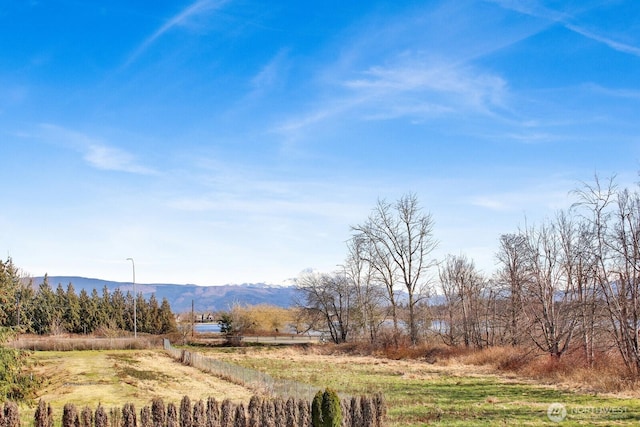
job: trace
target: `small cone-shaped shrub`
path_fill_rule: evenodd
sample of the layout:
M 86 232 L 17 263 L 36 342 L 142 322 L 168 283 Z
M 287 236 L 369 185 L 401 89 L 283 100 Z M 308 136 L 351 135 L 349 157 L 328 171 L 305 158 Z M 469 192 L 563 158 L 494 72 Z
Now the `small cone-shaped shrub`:
M 152 427 L 152 419 L 151 408 L 146 405 L 141 409 L 140 414 L 140 427 Z
M 261 427 L 279 427 L 276 420 L 275 415 L 275 410 L 274 401 L 270 399 L 263 399 L 262 404 Z
M 120 409 L 113 407 L 109 410 L 109 414 L 110 414 L 108 418 L 110 427 L 121 427 L 122 413 Z
M 206 427 L 220 427 L 220 412 L 218 403 L 216 399 L 212 396 L 207 399 L 206 416 Z
M 166 427 L 178 427 L 178 420 L 177 409 L 176 405 L 172 402 L 171 402 L 167 404 L 167 410 Z
M 16 403 L 8 401 L 4 405 L 4 422 L 3 427 L 20 427 L 20 420 L 19 409 Z
M 361 396 L 360 399 L 363 422 L 363 426 L 369 426 L 373 427 L 375 424 L 375 412 L 374 414 L 375 408 L 372 399 L 366 396 Z
M 312 423 L 313 427 L 323 427 L 322 407 L 323 397 L 323 393 L 320 389 L 315 395 L 312 402 L 311 407 L 311 413 Z
M 206 427 L 206 419 L 205 406 L 203 400 L 199 400 L 194 404 L 193 411 L 193 418 L 192 427 Z
M 122 427 L 123 414 L 122 413 L 122 408 L 114 408 L 116 407 L 112 408 L 111 407 L 109 419 L 110 421 L 110 427 Z
M 248 410 L 248 427 L 260 427 L 261 423 L 260 422 L 260 418 L 262 410 L 262 402 L 261 398 L 257 395 L 253 395 L 249 401 Z
M 298 401 L 298 427 L 309 427 L 311 424 L 310 405 L 308 401 L 302 399 Z
M 128 403 L 123 406 L 122 413 L 122 427 L 137 427 L 137 416 L 134 404 L 132 403 Z
M 274 408 L 276 424 L 278 427 L 282 426 L 286 418 L 286 404 L 284 400 L 280 397 L 276 397 L 274 400 Z
M 376 418 L 375 423 L 375 427 L 383 427 L 386 420 L 387 411 L 386 402 L 384 396 L 380 391 L 374 395 L 375 417 Z
M 164 401 L 160 398 L 155 397 L 152 401 L 151 411 L 152 419 L 152 423 L 153 427 L 165 427 L 166 417 L 166 411 Z
M 341 427 L 342 421 L 340 401 L 339 397 L 336 392 L 328 388 L 327 388 L 323 394 L 322 401 L 322 417 L 323 427 Z
M 108 417 L 106 412 L 103 406 L 99 404 L 95 411 L 94 420 L 95 427 L 108 427 Z
M 349 399 L 343 399 L 340 401 L 341 405 L 342 421 L 342 425 L 346 427 L 351 426 L 352 426 L 350 412 L 351 404 L 351 400 Z
M 240 404 L 236 405 L 235 409 L 234 422 L 233 427 L 247 427 L 247 419 L 245 410 L 244 406 L 241 402 Z
M 181 400 L 180 409 L 179 415 L 180 427 L 192 427 L 192 413 L 191 402 L 189 397 L 185 395 Z
M 353 396 L 350 403 L 350 416 L 351 426 L 363 426 L 363 420 L 361 407 L 361 403 L 357 397 Z
M 66 403 L 63 408 L 62 427 L 78 427 L 79 423 L 77 410 L 74 404 L 70 403 Z
M 82 409 L 80 416 L 80 427 L 94 427 L 93 411 L 92 411 L 90 407 L 86 406 Z
M 221 427 L 233 427 L 234 416 L 234 412 L 235 408 L 231 400 L 225 399 L 221 405 L 221 410 L 220 423 Z
M 46 404 L 43 400 L 39 400 L 37 408 L 34 415 L 34 427 L 49 427 L 49 411 Z M 0 425 L 4 425 L 3 421 Z M 4 418 L 4 416 L 1 417 Z
M 297 404 L 294 398 L 290 397 L 286 402 L 285 411 L 286 416 L 285 421 L 285 427 L 297 427 L 298 421 L 298 409 Z

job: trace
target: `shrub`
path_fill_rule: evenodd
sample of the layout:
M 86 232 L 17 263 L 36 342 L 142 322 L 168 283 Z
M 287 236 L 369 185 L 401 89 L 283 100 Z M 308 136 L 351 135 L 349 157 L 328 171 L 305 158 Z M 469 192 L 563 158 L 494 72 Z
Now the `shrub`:
M 302 399 L 298 401 L 298 427 L 307 427 L 311 424 L 310 410 L 310 406 L 308 401 Z
M 340 399 L 335 391 L 327 388 L 323 394 L 321 407 L 322 411 L 322 415 L 323 427 L 340 427 L 342 423 L 342 416 L 341 412 Z
M 320 389 L 315 395 L 312 401 L 311 408 L 311 418 L 313 427 L 322 427 L 323 425 L 322 411 L 323 393 Z
M 106 412 L 103 407 L 99 404 L 95 412 L 94 421 L 95 427 L 108 427 L 108 418 Z
M 108 419 L 110 424 L 108 425 L 111 427 L 121 427 L 121 424 L 122 414 L 120 409 L 113 407 L 110 410 L 110 415 Z
M 39 400 L 37 408 L 34 415 L 34 423 L 35 427 L 50 427 L 54 424 L 51 416 L 51 406 L 46 404 L 43 400 Z M 0 425 L 4 425 L 4 419 L 0 420 Z M 0 412 L 1 418 L 5 418 Z
M 257 395 L 253 395 L 249 401 L 248 410 L 248 427 L 260 427 L 260 419 L 262 411 L 262 402 L 261 398 Z
M 350 410 L 351 426 L 359 426 L 363 425 L 362 409 L 360 401 L 357 397 L 353 396 L 351 399 Z
M 386 420 L 387 410 L 386 401 L 382 392 L 378 392 L 373 396 L 374 401 L 375 411 L 375 427 L 382 427 Z
M 193 427 L 205 427 L 206 423 L 206 419 L 205 408 L 204 402 L 202 400 L 198 400 L 194 405 L 193 410 L 193 421 L 192 423 Z
M 62 427 L 78 427 L 79 423 L 77 412 L 75 405 L 71 403 L 66 403 L 63 408 Z
M 133 403 L 128 403 L 123 406 L 122 413 L 122 427 L 137 427 L 137 417 L 135 407 Z M 62 426 L 65 427 L 67 426 Z
M 298 411 L 297 405 L 295 400 L 292 396 L 286 401 L 285 412 L 286 416 L 285 425 L 287 427 L 297 427 Z
M 220 416 L 221 422 L 220 421 L 221 427 L 233 427 L 234 415 L 234 406 L 230 399 L 225 399 L 221 405 L 221 418 Z
M 167 403 L 167 410 L 166 427 L 178 427 L 178 420 L 177 409 L 176 405 L 172 402 Z
M 94 427 L 93 412 L 90 407 L 86 406 L 82 409 L 80 416 L 80 426 L 83 427 Z
M 151 411 L 152 415 L 152 423 L 153 427 L 164 427 L 166 420 L 166 412 L 164 402 L 161 398 L 154 398 L 152 401 Z
M 351 406 L 351 400 L 349 399 L 343 399 L 340 401 L 341 405 L 342 421 L 342 425 L 346 427 L 351 426 L 353 425 L 351 419 L 351 414 L 350 410 Z
M 375 420 L 374 411 L 375 411 L 372 400 L 366 396 L 361 396 L 360 399 L 361 408 L 363 424 L 361 425 L 368 426 L 374 426 Z
M 308 427 L 311 423 L 311 415 L 310 411 L 309 402 L 301 398 L 298 402 L 298 427 Z
M 262 406 L 261 427 L 277 427 L 277 421 L 275 417 L 275 411 L 274 402 L 269 399 L 264 399 L 262 402 Z
M 152 427 L 152 417 L 151 408 L 146 405 L 141 409 L 140 414 L 140 426 L 143 427 Z
M 286 418 L 286 405 L 284 400 L 280 397 L 276 397 L 273 401 L 276 424 L 276 425 L 281 426 L 284 422 Z
M 218 403 L 214 397 L 210 397 L 207 399 L 206 418 L 206 427 L 220 427 L 220 414 L 219 407 Z
M 246 427 L 247 423 L 245 410 L 244 406 L 241 402 L 240 404 L 236 405 L 235 410 L 234 423 L 234 427 Z
M 4 422 L 3 427 L 20 427 L 20 419 L 19 410 L 17 404 L 9 401 L 4 403 Z
M 180 427 L 192 427 L 192 415 L 191 402 L 188 396 L 184 396 L 181 401 L 179 415 Z

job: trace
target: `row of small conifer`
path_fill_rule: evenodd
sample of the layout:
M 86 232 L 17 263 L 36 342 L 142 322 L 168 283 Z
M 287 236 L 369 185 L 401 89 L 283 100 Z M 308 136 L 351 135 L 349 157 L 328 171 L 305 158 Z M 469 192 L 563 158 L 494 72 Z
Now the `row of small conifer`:
M 340 399 L 333 390 L 318 391 L 312 402 L 291 397 L 287 400 L 278 397 L 272 398 L 253 395 L 246 407 L 243 403 L 235 403 L 228 399 L 219 402 L 213 397 L 192 403 L 188 396 L 183 397 L 178 408 L 172 401 L 167 404 L 160 398 L 153 399 L 150 406 L 144 406 L 138 413 L 132 403 L 125 404 L 121 409 L 113 408 L 106 410 L 101 404 L 94 410 L 88 407 L 79 409 L 72 403 L 66 404 L 63 409 L 61 427 L 383 427 L 386 415 L 386 404 L 382 395 L 352 397 Z M 54 415 L 50 404 L 40 400 L 34 415 L 34 427 L 54 427 Z M 20 427 L 18 408 L 15 404 L 7 402 L 0 414 L 2 427 Z

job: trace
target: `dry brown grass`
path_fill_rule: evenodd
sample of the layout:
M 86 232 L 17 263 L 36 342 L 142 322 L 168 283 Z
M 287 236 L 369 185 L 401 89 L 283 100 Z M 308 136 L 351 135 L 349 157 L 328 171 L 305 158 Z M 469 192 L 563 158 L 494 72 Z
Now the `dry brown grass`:
M 578 350 L 566 353 L 559 359 L 553 358 L 546 354 L 531 348 L 506 346 L 491 347 L 482 349 L 447 347 L 443 345 L 425 344 L 418 346 L 408 346 L 376 348 L 366 345 L 346 344 L 342 345 L 313 346 L 302 349 L 283 350 L 293 358 L 296 353 L 305 355 L 314 354 L 316 359 L 339 364 L 342 356 L 348 361 L 351 356 L 358 356 L 358 363 L 378 363 L 383 360 L 396 365 L 410 376 L 416 375 L 416 367 L 423 365 L 415 362 L 427 362 L 433 372 L 445 369 L 452 374 L 469 376 L 491 374 L 526 381 L 533 381 L 540 384 L 553 385 L 564 389 L 596 394 L 600 393 L 623 397 L 640 397 L 640 381 L 629 377 L 617 353 L 597 353 L 593 366 L 589 366 Z
M 192 400 L 205 399 L 210 396 L 220 399 L 228 398 L 234 401 L 247 403 L 252 395 L 251 391 L 245 388 L 222 380 L 193 368 L 176 363 L 167 355 L 161 351 L 147 350 L 135 350 L 131 351 L 114 350 L 110 351 L 50 352 L 35 353 L 34 357 L 38 360 L 37 374 L 47 379 L 37 398 L 51 403 L 54 408 L 60 410 L 65 402 L 72 402 L 79 407 L 86 406 L 95 407 L 100 403 L 105 407 L 121 406 L 125 403 L 133 403 L 138 407 L 149 404 L 153 398 L 159 397 L 167 401 L 179 402 L 183 396 L 188 395 Z

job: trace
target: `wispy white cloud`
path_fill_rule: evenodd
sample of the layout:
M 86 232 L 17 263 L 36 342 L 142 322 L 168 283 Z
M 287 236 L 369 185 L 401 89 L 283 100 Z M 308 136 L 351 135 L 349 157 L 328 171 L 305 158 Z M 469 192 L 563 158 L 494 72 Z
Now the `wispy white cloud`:
M 592 40 L 602 43 L 615 50 L 621 52 L 629 54 L 640 57 L 640 47 L 634 46 L 617 41 L 610 38 L 596 33 L 588 30 L 579 26 L 571 24 L 565 24 L 566 28 Z
M 450 63 L 431 62 L 418 56 L 411 62 L 384 67 L 380 66 L 375 66 L 364 72 L 361 79 L 348 81 L 344 84 L 353 90 L 368 92 L 379 97 L 391 96 L 395 97 L 399 94 L 410 92 L 414 94 L 421 94 L 422 101 L 430 101 L 441 106 L 429 109 L 425 112 L 441 114 L 455 104 L 455 111 L 472 110 L 479 112 L 488 112 L 495 106 L 503 105 L 507 89 L 507 82 L 499 76 L 486 72 L 474 70 L 469 67 L 460 67 Z
M 104 142 L 100 139 L 77 131 L 65 128 L 54 124 L 44 123 L 39 126 L 40 130 L 35 136 L 46 141 L 57 143 L 82 153 L 84 160 L 91 166 L 98 169 L 124 172 L 148 175 L 158 173 L 152 169 L 138 163 L 133 155 L 125 150 L 110 145 Z
M 277 53 L 251 80 L 251 84 L 253 88 L 252 95 L 258 95 L 270 90 L 284 80 L 289 66 L 288 53 L 288 49 L 280 49 Z
M 140 44 L 134 52 L 129 57 L 124 66 L 127 67 L 132 63 L 152 45 L 155 41 L 174 28 L 186 25 L 189 21 L 195 17 L 220 8 L 230 1 L 228 0 L 197 0 L 170 19 Z
M 560 24 L 569 30 L 595 41 L 606 45 L 614 50 L 640 57 L 640 47 L 625 43 L 593 30 L 585 28 L 586 27 L 575 22 L 578 18 L 576 17 L 582 10 L 573 13 L 555 10 L 544 6 L 535 0 L 487 0 L 504 8 Z

